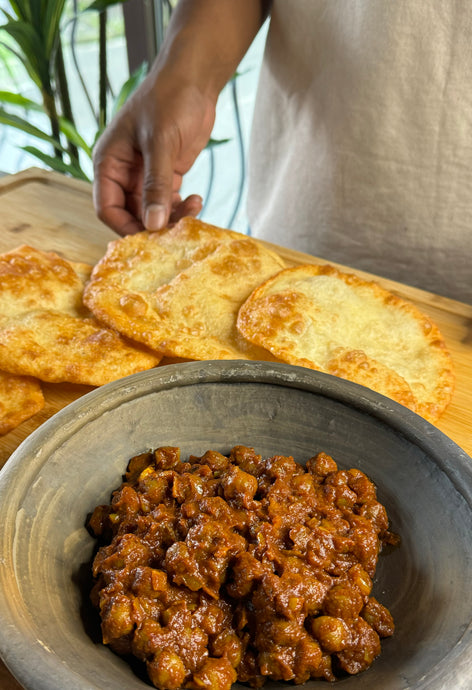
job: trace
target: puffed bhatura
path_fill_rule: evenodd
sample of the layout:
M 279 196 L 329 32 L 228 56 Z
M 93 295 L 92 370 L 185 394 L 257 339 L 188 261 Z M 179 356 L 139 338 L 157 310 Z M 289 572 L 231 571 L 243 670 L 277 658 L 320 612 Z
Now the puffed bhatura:
M 154 232 L 145 231 L 110 242 L 104 256 L 94 267 L 91 278 L 84 291 L 84 302 L 98 319 L 134 341 L 139 342 L 161 355 L 196 360 L 229 359 L 276 360 L 268 350 L 254 345 L 243 337 L 236 328 L 237 310 L 256 287 L 286 266 L 281 257 L 250 237 L 205 223 L 195 218 L 187 217 L 181 219 L 175 226 Z
M 274 356 L 289 363 L 323 371 L 364 385 L 408 407 L 433 423 L 437 421 L 451 401 L 455 380 L 451 356 L 437 325 L 413 305 L 383 288 L 379 284 L 339 270 L 331 265 L 304 265 L 283 270 L 257 287 L 238 312 L 237 328 L 246 339 L 270 350 Z
M 98 386 L 157 365 L 161 357 L 128 340 L 112 329 L 99 322 L 83 304 L 82 297 L 85 283 L 89 279 L 92 268 L 86 264 L 67 261 L 54 252 L 46 252 L 24 245 L 0 255 L 0 368 L 11 374 L 34 377 L 42 381 L 54 383 L 63 382 Z
M 302 684 L 312 677 L 332 681 L 346 674 L 356 674 L 368 668 L 381 651 L 380 639 L 394 634 L 392 614 L 372 595 L 372 584 L 380 551 L 385 544 L 398 544 L 398 539 L 390 530 L 385 508 L 377 499 L 375 485 L 358 469 L 340 470 L 332 458 L 321 451 L 302 466 L 291 457 L 277 455 L 264 459 L 251 448 L 236 445 L 227 456 L 213 450 L 181 461 L 179 448 L 163 447 L 131 458 L 121 486 L 113 492 L 110 504 L 97 506 L 87 523 L 100 543 L 92 566 L 95 583 L 90 597 L 100 611 L 103 642 L 120 655 L 134 655 L 146 665 L 150 680 L 159 690 L 196 689 L 228 690 L 236 680 L 259 688 L 268 678 Z
M 40 382 L 35 378 L 24 376 L 19 376 L 0 371 L 0 436 L 7 434 L 28 419 L 40 411 L 44 408 L 45 402 Z

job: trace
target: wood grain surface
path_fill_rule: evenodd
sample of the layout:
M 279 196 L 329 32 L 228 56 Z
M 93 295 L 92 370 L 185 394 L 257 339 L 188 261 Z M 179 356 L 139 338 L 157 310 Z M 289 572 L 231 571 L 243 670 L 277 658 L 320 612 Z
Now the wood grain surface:
M 90 185 L 53 173 L 36 169 L 31 169 L 18 174 L 0 178 L 0 253 L 12 249 L 22 244 L 28 244 L 46 251 L 54 251 L 68 259 L 94 264 L 105 253 L 108 242 L 118 237 L 97 219 L 93 207 Z M 456 387 L 452 402 L 437 426 L 472 456 L 472 306 L 374 276 L 384 287 L 414 303 L 436 322 L 443 334 L 453 358 L 456 376 Z M 66 405 L 89 391 L 90 387 L 67 384 L 43 384 L 46 405 L 41 412 L 0 439 L 0 468 L 4 465 L 17 446 L 42 423 Z M 326 263 L 322 259 L 269 244 L 291 265 L 307 263 Z M 5 690 L 17 690 L 21 687 L 0 661 L 0 689 Z M 354 271 L 363 277 L 373 278 L 370 274 Z

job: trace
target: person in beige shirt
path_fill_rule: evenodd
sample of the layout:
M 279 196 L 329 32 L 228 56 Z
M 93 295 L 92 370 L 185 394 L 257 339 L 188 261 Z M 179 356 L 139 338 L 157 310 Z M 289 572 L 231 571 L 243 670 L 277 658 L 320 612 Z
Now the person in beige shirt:
M 210 137 L 217 99 L 270 11 L 270 23 L 256 101 L 250 151 L 248 211 L 252 235 L 311 254 L 472 303 L 472 41 L 472 7 L 460 0 L 429 3 L 417 0 L 276 0 L 271 3 L 243 0 L 180 0 L 173 14 L 163 46 L 147 79 L 109 126 L 95 149 L 95 199 L 98 216 L 120 234 L 162 227 L 171 219 L 201 211 L 201 199 L 194 195 L 182 201 L 178 192 L 182 179 Z

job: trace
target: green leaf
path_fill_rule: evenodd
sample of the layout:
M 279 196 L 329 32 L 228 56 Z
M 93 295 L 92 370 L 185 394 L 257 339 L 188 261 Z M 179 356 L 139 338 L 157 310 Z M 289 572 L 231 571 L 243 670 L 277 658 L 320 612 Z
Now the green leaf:
M 211 138 L 210 138 L 205 148 L 210 149 L 226 143 L 230 141 L 230 139 L 229 138 L 218 140 Z
M 245 75 L 246 74 L 250 71 L 251 71 L 250 69 L 246 69 L 242 71 L 235 71 L 232 77 L 231 76 L 231 80 L 233 80 Z
M 26 119 L 8 112 L 0 106 L 0 123 L 22 131 L 31 136 L 51 144 L 57 149 L 67 153 L 67 149 L 62 144 L 59 140 L 30 123 Z M 85 141 L 72 123 L 62 116 L 59 120 L 60 130 L 69 142 L 76 145 L 80 149 L 90 158 L 92 157 L 92 149 Z
M 56 46 L 59 35 L 61 19 L 64 11 L 65 0 L 46 0 L 43 15 L 41 18 L 42 30 L 46 30 L 45 37 L 44 35 L 46 55 L 50 58 Z
M 62 161 L 58 158 L 51 156 L 32 146 L 23 146 L 22 149 L 31 155 L 35 156 L 49 167 L 55 171 L 68 174 L 78 179 L 81 179 L 90 182 L 90 180 L 80 166 Z
M 30 76 L 40 88 L 49 82 L 49 64 L 45 52 L 44 46 L 40 36 L 31 25 L 21 21 L 15 21 L 2 25 L 0 28 L 7 32 L 15 41 L 21 50 L 23 62 Z
M 32 28 L 36 34 L 40 37 L 43 48 L 44 55 L 49 59 L 56 44 L 57 38 L 59 34 L 60 21 L 64 10 L 65 0 L 10 0 L 10 5 L 16 15 L 17 23 L 21 23 L 26 24 Z M 4 10 L 5 15 L 12 19 L 12 15 L 8 15 Z
M 9 59 L 9 55 L 7 56 L 2 49 L 5 48 L 4 42 L 0 41 L 0 59 L 2 62 L 5 70 L 8 75 L 10 81 L 16 85 L 18 82 L 17 75 L 17 71 Z M 14 51 L 8 48 L 8 52 L 14 53 Z
M 0 8 L 0 10 L 6 18 L 10 21 L 14 21 L 14 16 L 8 13 L 4 8 Z
M 89 11 L 96 11 L 100 12 L 112 6 L 120 4 L 124 4 L 128 0 L 94 0 L 90 5 L 83 10 L 84 12 Z
M 19 51 L 14 49 L 14 47 L 3 41 L 0 41 L 0 46 L 8 50 L 8 52 L 15 56 L 23 65 L 26 71 L 29 75 L 34 83 L 38 85 L 37 78 L 36 74 L 32 75 L 30 72 L 30 67 L 26 59 Z M 4 62 L 10 74 L 12 70 L 8 66 L 7 61 Z
M 60 116 L 59 120 L 60 130 L 65 136 L 69 142 L 73 144 L 78 148 L 82 150 L 86 153 L 89 158 L 92 158 L 92 150 L 91 148 L 82 137 L 76 128 L 75 125 L 65 118 Z
M 10 0 L 10 5 L 13 10 L 18 18 L 24 21 L 31 21 L 31 7 L 29 1 L 19 0 Z
M 24 108 L 28 110 L 32 110 L 44 113 L 44 109 L 42 105 L 17 93 L 6 91 L 0 91 L 0 102 L 6 103 Z
M 27 120 L 19 116 L 7 112 L 4 108 L 0 106 L 0 123 L 9 126 L 13 127 L 26 133 L 34 137 L 50 143 L 57 148 L 62 148 L 60 142 L 54 137 L 28 122 Z
M 18 4 L 21 1 L 22 4 L 27 7 L 30 13 L 30 19 L 27 21 L 35 28 L 37 32 L 42 36 L 43 32 L 41 24 L 43 6 L 43 0 L 16 0 Z
M 148 70 L 148 66 L 147 62 L 143 62 L 133 73 L 121 88 L 114 102 L 112 112 L 113 117 L 123 105 L 129 97 L 144 79 L 146 77 Z

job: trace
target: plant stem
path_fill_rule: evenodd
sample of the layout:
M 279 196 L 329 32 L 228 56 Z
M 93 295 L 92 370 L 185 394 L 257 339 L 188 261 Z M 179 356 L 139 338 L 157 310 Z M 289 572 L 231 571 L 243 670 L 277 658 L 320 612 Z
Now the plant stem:
M 58 91 L 63 116 L 73 124 L 75 124 L 71 104 L 69 91 L 65 69 L 61 38 L 58 38 L 55 67 Z M 69 141 L 68 143 L 68 150 L 71 158 L 77 162 L 79 161 L 79 156 L 77 147 Z
M 107 62 L 106 39 L 107 11 L 103 10 L 99 15 L 99 130 L 101 131 L 105 128 L 107 121 Z
M 51 85 L 43 85 L 42 91 L 42 95 L 44 107 L 49 119 L 51 127 L 51 132 L 53 137 L 60 139 L 60 130 L 58 116 L 54 97 Z M 54 148 L 55 157 L 61 160 L 63 159 L 62 153 L 58 148 Z

